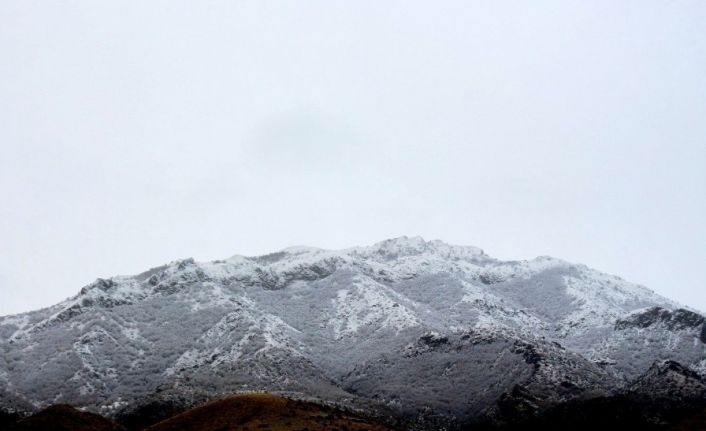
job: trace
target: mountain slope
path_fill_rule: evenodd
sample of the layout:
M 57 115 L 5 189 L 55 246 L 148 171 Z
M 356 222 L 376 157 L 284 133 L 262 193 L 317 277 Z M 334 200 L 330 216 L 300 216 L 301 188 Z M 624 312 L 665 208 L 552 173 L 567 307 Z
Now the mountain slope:
M 674 360 L 702 376 L 706 370 L 704 319 L 645 288 L 585 267 L 545 256 L 529 261 L 498 261 L 478 249 L 403 237 L 368 246 L 335 251 L 298 247 L 259 257 L 234 256 L 226 260 L 200 263 L 188 258 L 132 276 L 96 280 L 74 297 L 46 309 L 0 319 L 0 382 L 6 390 L 0 394 L 0 405 L 9 405 L 13 398 L 25 400 L 36 408 L 61 401 L 87 407 L 111 416 L 156 398 L 192 406 L 205 399 L 241 391 L 266 390 L 391 412 L 423 423 L 452 424 L 505 414 L 508 406 L 527 406 L 532 414 L 558 403 L 613 393 L 648 370 L 655 361 Z

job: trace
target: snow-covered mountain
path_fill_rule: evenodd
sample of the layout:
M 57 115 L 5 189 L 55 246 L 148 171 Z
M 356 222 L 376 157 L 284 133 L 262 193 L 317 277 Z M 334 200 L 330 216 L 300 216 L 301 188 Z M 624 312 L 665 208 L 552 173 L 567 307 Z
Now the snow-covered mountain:
M 187 258 L 136 275 L 97 280 L 66 301 L 42 310 L 0 318 L 0 406 L 8 409 L 65 402 L 113 414 L 158 397 L 188 404 L 222 394 L 252 390 L 270 390 L 382 411 L 438 426 L 501 416 L 510 405 L 539 410 L 564 401 L 610 394 L 624 389 L 660 361 L 675 361 L 698 377 L 706 375 L 706 325 L 703 317 L 643 287 L 583 266 L 544 256 L 528 261 L 499 261 L 479 249 L 404 237 L 362 247 L 333 251 L 298 246 L 258 257 L 234 256 L 225 260 L 201 263 Z

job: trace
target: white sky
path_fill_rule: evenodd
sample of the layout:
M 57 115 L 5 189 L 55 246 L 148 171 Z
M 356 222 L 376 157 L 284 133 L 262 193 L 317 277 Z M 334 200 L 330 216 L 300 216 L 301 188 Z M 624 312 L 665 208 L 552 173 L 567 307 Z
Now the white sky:
M 369 244 L 392 236 L 411 235 L 482 247 L 489 254 L 509 260 L 552 255 L 614 273 L 691 306 L 706 311 L 706 11 L 705 1 L 394 1 L 108 2 L 0 0 L 0 315 L 48 306 L 73 294 L 97 277 L 135 273 L 184 256 L 207 260 L 238 254 L 255 255 L 298 244 L 335 248 Z

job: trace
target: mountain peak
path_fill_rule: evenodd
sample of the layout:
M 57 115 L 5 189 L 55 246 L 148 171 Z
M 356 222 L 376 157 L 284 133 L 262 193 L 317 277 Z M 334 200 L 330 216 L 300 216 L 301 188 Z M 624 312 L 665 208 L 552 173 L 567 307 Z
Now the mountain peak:
M 312 253 L 316 252 L 325 251 L 324 249 L 308 246 L 304 246 L 301 245 L 297 246 L 291 246 L 283 249 L 280 251 L 289 254 L 297 254 Z
M 420 236 L 407 237 L 402 235 L 401 237 L 393 238 L 376 243 L 372 246 L 363 248 L 383 254 L 387 254 L 393 256 L 400 256 L 425 253 L 439 253 L 448 255 L 452 253 L 469 256 L 482 255 L 484 254 L 480 248 L 469 246 L 461 246 L 451 245 L 439 240 L 426 241 Z
M 410 237 L 406 236 L 397 237 L 391 238 L 375 243 L 371 248 L 391 248 L 414 249 L 422 249 L 429 243 L 420 236 L 414 236 Z

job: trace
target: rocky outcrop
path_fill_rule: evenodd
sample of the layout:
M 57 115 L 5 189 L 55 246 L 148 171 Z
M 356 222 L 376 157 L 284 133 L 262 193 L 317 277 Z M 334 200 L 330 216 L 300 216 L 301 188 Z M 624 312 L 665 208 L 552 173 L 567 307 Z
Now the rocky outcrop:
M 706 322 L 706 318 L 700 314 L 681 308 L 674 310 L 669 310 L 659 307 L 653 307 L 645 311 L 634 314 L 624 319 L 618 320 L 615 325 L 616 330 L 621 330 L 633 327 L 636 328 L 647 328 L 660 323 L 670 330 L 680 330 L 688 328 L 697 328 L 701 326 Z

